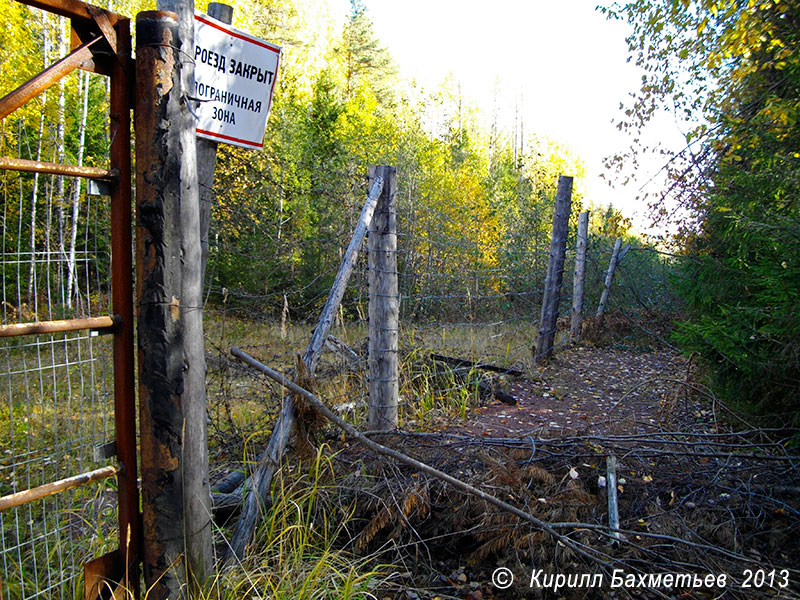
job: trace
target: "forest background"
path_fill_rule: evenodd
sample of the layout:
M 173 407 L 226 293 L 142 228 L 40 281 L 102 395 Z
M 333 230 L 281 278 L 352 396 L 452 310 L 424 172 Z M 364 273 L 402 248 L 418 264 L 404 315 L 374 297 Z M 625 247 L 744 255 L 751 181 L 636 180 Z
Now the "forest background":
M 397 166 L 401 283 L 404 318 L 442 322 L 534 319 L 544 279 L 556 181 L 561 173 L 575 176 L 571 236 L 580 210 L 592 205 L 584 190 L 585 168 L 579 156 L 553 138 L 526 132 L 517 118 L 511 132 L 477 112 L 452 78 L 433 91 L 408 85 L 375 34 L 366 5 L 354 0 L 346 20 L 297 0 L 237 1 L 233 24 L 285 48 L 263 153 L 220 147 L 207 283 L 208 305 L 253 317 L 302 321 L 313 318 L 324 301 L 365 194 L 367 166 L 377 163 Z M 614 238 L 621 237 L 642 250 L 631 254 L 628 281 L 619 282 L 617 308 L 673 312 L 681 322 L 677 338 L 685 349 L 704 355 L 719 389 L 764 411 L 795 411 L 800 385 L 800 263 L 800 209 L 798 205 L 798 3 L 793 1 L 739 2 L 645 0 L 605 8 L 607 16 L 629 21 L 631 55 L 645 71 L 640 89 L 620 114 L 620 127 L 637 133 L 664 104 L 692 124 L 684 151 L 665 159 L 670 185 L 653 201 L 657 217 L 679 216 L 670 257 L 635 234 L 629 221 L 613 208 L 592 210 L 589 283 L 590 306 Z M 107 157 L 106 82 L 83 72 L 74 74 L 2 123 L 3 155 L 88 165 L 104 165 Z M 80 308 L 75 259 L 87 243 L 78 226 L 88 201 L 81 181 L 4 173 L 4 221 L 20 225 L 5 232 L 4 251 L 56 249 L 69 258 L 62 307 L 65 315 Z M 3 52 L 0 87 L 8 91 L 66 52 L 66 26 L 48 15 L 5 0 L 0 5 L 0 42 Z M 10 302 L 19 310 L 38 311 L 34 267 L 23 280 L 7 287 L 22 290 Z M 356 284 L 344 299 L 342 320 L 363 319 L 361 292 Z M 111 9 L 132 16 L 151 3 L 115 2 Z M 609 167 L 630 165 L 630 156 L 621 153 Z

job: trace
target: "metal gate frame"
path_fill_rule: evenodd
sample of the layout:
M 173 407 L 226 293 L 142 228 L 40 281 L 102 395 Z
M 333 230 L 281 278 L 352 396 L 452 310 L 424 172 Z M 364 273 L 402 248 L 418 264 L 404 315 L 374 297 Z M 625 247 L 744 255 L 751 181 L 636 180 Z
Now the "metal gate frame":
M 116 475 L 119 535 L 119 548 L 84 565 L 85 600 L 99 597 L 107 581 L 124 585 L 126 590 L 139 598 L 139 572 L 141 536 L 137 471 L 135 385 L 131 191 L 131 82 L 134 72 L 131 50 L 130 19 L 77 0 L 18 0 L 22 3 L 71 19 L 71 52 L 0 100 L 0 119 L 4 118 L 75 70 L 81 69 L 110 77 L 110 164 L 108 169 L 75 166 L 11 158 L 0 158 L 0 169 L 53 174 L 100 180 L 110 186 L 112 301 L 114 315 L 80 319 L 0 325 L 0 337 L 6 337 L 86 330 L 102 330 L 113 334 L 113 356 L 116 466 L 108 466 L 16 493 L 0 498 L 0 511 L 34 501 L 59 492 Z

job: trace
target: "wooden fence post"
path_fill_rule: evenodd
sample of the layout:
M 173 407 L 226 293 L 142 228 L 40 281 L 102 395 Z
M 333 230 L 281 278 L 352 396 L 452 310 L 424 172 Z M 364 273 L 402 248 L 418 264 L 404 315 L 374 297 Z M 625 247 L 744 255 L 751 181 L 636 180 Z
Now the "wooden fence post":
M 579 338 L 583 313 L 584 287 L 587 245 L 588 239 L 588 223 L 589 211 L 580 212 L 579 218 L 577 236 L 577 243 L 575 267 L 573 283 L 573 291 L 571 321 L 570 336 L 572 342 L 576 342 Z
M 399 385 L 398 364 L 399 310 L 399 294 L 397 270 L 397 246 L 395 205 L 396 185 L 396 171 L 394 167 L 370 167 L 371 180 L 383 173 L 384 185 L 369 231 L 368 241 L 369 289 L 369 395 L 368 426 L 369 430 L 390 430 L 397 427 Z
M 555 335 L 563 273 L 569 217 L 571 208 L 571 200 L 573 177 L 560 176 L 556 198 L 548 266 L 537 342 L 533 353 L 535 362 L 544 362 L 552 353 Z
M 605 279 L 604 288 L 601 297 L 596 316 L 602 318 L 606 307 L 615 270 L 622 257 L 626 253 L 630 246 L 627 246 L 622 254 L 620 254 L 620 250 L 622 242 L 621 238 L 617 238 L 614 247 Z
M 218 146 L 217 142 L 199 137 L 196 141 L 197 153 L 199 198 L 200 206 L 200 234 L 202 258 L 202 266 L 201 270 L 204 282 L 209 251 L 209 236 L 210 214 L 214 198 L 213 185 Z M 233 7 L 225 4 L 209 1 L 207 15 L 229 25 L 232 21 Z
M 611 543 L 615 542 L 619 543 L 621 536 L 619 532 L 619 513 L 617 489 L 617 458 L 610 454 L 607 458 L 607 477 L 606 481 L 607 485 L 608 501 L 608 515 L 609 527 L 612 531 L 611 536 Z
M 202 584 L 212 567 L 210 491 L 208 477 L 207 432 L 205 405 L 205 360 L 202 321 L 202 290 L 199 205 L 193 119 L 182 97 L 190 85 L 181 69 L 185 27 L 173 11 L 144 12 L 137 16 L 136 104 L 137 210 L 138 330 L 143 529 L 143 555 L 145 582 L 151 598 L 187 598 L 195 584 Z
M 296 422 L 296 410 L 291 396 L 286 396 L 284 401 L 281 412 L 274 426 L 266 449 L 260 458 L 259 463 L 252 476 L 248 492 L 224 562 L 227 563 L 235 557 L 242 558 L 263 511 L 263 507 L 268 501 L 272 479 L 281 462 Z M 344 259 L 336 276 L 327 300 L 303 358 L 304 365 L 309 376 L 313 377 L 322 349 L 329 335 L 335 312 L 339 306 L 344 294 L 348 280 L 356 263 L 358 253 L 373 217 L 384 182 L 382 176 L 371 181 L 369 192 Z
M 179 112 L 175 112 L 171 125 L 179 141 L 170 150 L 169 158 L 180 171 L 179 193 L 181 228 L 182 275 L 180 320 L 183 330 L 183 395 L 182 400 L 184 416 L 183 467 L 184 535 L 187 567 L 183 569 L 188 578 L 189 590 L 184 590 L 184 595 L 196 591 L 212 573 L 213 564 L 211 500 L 209 474 L 208 441 L 206 402 L 206 370 L 203 324 L 203 265 L 200 232 L 200 212 L 196 136 L 196 119 L 189 106 L 188 97 L 194 95 L 194 62 L 185 58 L 195 56 L 194 33 L 194 0 L 157 0 L 157 9 L 173 11 L 178 15 L 178 39 L 180 51 L 176 81 L 181 82 L 170 95 L 178 94 Z

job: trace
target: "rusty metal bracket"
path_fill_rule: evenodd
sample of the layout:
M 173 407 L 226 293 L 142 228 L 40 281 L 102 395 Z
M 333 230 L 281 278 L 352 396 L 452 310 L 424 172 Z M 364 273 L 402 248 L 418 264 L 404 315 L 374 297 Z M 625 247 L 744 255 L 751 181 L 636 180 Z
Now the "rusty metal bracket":
M 114 171 L 95 167 L 69 165 L 39 161 L 4 157 L 0 157 L 0 170 L 9 170 L 38 173 L 52 174 L 77 177 L 82 177 L 102 180 L 107 181 L 111 181 L 118 177 L 120 173 Z
M 87 562 L 84 566 L 84 600 L 112 599 L 119 600 L 129 597 L 121 584 L 126 576 L 124 561 L 118 549 Z
M 88 5 L 87 8 L 102 34 L 115 54 L 117 54 L 117 38 L 116 33 L 107 15 L 106 11 L 92 5 Z
M 99 463 L 114 457 L 117 455 L 116 448 L 116 441 L 114 440 L 108 442 L 96 444 L 93 448 L 93 458 L 94 462 Z
M 92 60 L 93 55 L 91 48 L 95 43 L 104 38 L 98 37 L 79 47 L 4 97 L 0 101 L 0 119 L 7 117 L 30 100 L 48 89 L 69 73 L 79 68 L 85 63 Z

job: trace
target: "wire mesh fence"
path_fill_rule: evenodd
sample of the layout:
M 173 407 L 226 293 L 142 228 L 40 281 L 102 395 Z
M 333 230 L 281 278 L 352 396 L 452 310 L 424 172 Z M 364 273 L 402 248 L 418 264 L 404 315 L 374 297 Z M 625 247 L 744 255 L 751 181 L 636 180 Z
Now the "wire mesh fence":
M 112 337 L 89 331 L 71 332 L 0 338 L 0 496 L 5 496 L 96 469 L 107 461 L 94 461 L 94 446 L 114 440 Z M 102 198 L 86 196 L 75 215 L 66 214 L 55 195 L 56 177 L 40 177 L 39 195 L 33 196 L 34 175 L 3 173 L 3 248 L 0 254 L 2 325 L 110 315 L 108 205 Z M 50 598 L 74 598 L 79 590 L 84 562 L 116 546 L 116 504 L 114 483 L 108 482 L 70 490 L 0 512 L 0 542 L 2 546 L 0 596 L 5 599 Z M 76 231 L 74 247 L 69 242 L 69 231 Z
M 84 597 L 84 564 L 105 554 L 124 560 L 131 543 L 121 543 L 118 524 L 123 518 L 122 503 L 138 512 L 135 484 L 137 469 L 133 436 L 132 335 L 130 240 L 130 174 L 127 74 L 118 69 L 129 46 L 128 20 L 79 3 L 49 3 L 39 12 L 23 5 L 3 15 L 15 37 L 4 49 L 4 93 L 17 89 L 4 97 L 0 149 L 3 161 L 0 188 L 0 440 L 0 599 L 11 599 Z M 111 55 L 95 62 L 85 60 L 86 48 L 70 53 L 70 31 L 74 41 L 84 34 L 106 39 Z M 120 430 L 130 436 L 131 444 L 117 444 Z M 119 406 L 127 415 L 123 427 L 116 419 Z M 36 73 L 58 61 L 63 68 Z M 101 34 L 95 16 L 107 25 Z

